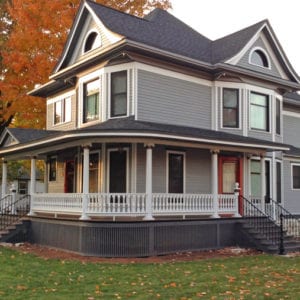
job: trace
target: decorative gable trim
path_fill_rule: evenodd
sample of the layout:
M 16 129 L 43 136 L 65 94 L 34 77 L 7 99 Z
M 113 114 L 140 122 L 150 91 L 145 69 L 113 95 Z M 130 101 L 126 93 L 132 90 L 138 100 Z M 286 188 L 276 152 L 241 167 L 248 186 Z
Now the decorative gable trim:
M 16 137 L 10 132 L 8 128 L 4 128 L 6 129 L 2 132 L 2 134 L 0 138 L 0 147 L 7 147 L 13 145 L 19 144 L 20 143 Z

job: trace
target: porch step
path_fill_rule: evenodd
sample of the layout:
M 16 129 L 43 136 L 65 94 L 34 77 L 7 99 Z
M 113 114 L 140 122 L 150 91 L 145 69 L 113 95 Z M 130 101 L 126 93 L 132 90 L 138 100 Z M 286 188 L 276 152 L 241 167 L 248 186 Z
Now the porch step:
M 274 254 L 279 253 L 280 239 L 279 241 L 280 231 L 280 227 L 276 224 L 270 220 L 266 218 L 263 224 L 259 224 L 255 227 L 249 218 L 245 218 L 241 224 L 241 229 L 248 239 L 252 241 L 252 242 L 256 247 L 258 249 L 265 252 Z M 283 241 L 284 249 L 286 253 L 300 251 L 300 241 L 283 231 Z M 274 238 L 274 236 L 277 237 L 274 242 L 268 238 L 268 234 L 271 230 Z
M 29 223 L 30 221 L 26 218 L 22 219 L 17 219 L 17 221 L 1 230 L 0 233 L 0 242 L 15 242 L 13 243 L 19 242 L 23 242 L 28 240 L 28 233 Z

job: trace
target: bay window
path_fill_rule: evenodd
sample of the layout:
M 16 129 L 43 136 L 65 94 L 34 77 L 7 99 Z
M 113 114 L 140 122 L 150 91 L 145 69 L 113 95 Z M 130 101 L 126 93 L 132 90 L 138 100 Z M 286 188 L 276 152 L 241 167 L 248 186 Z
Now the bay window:
M 253 92 L 251 92 L 250 97 L 250 125 L 251 129 L 266 131 L 269 131 L 269 99 L 268 95 L 261 94 Z
M 126 116 L 127 114 L 127 71 L 119 71 L 121 72 L 116 72 L 111 74 L 111 96 L 110 115 L 111 117 L 115 117 Z
M 223 91 L 223 127 L 236 128 L 240 127 L 239 126 L 239 90 L 237 89 L 224 88 Z
M 99 119 L 99 98 L 100 84 L 99 79 L 98 79 L 84 84 L 83 94 L 83 122 L 85 123 L 93 121 Z
M 55 102 L 54 105 L 54 124 L 59 124 L 72 121 L 71 120 L 71 98 L 69 97 L 62 99 Z

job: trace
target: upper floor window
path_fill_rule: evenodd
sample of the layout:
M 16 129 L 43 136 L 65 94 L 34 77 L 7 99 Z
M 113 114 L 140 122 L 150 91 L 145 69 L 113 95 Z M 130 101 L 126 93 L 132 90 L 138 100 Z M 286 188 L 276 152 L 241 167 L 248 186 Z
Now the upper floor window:
M 119 71 L 121 72 L 116 72 L 111 74 L 111 99 L 110 112 L 110 116 L 113 117 L 126 116 L 127 114 L 127 71 Z
M 265 52 L 261 49 L 255 49 L 255 50 L 251 52 L 250 57 L 250 63 L 255 65 L 267 68 L 271 67 L 270 66 L 268 58 Z
M 292 188 L 295 189 L 300 189 L 300 164 L 292 164 Z
M 239 91 L 238 89 L 234 89 L 224 88 L 223 91 L 223 127 L 236 128 L 240 127 L 239 126 Z
M 99 119 L 99 98 L 100 84 L 99 79 L 97 79 L 84 84 L 83 94 L 83 122 L 85 123 Z
M 260 94 L 259 93 L 251 92 L 250 97 L 250 125 L 251 129 L 267 131 L 269 131 L 269 99 L 268 95 Z
M 280 134 L 281 132 L 281 109 L 280 100 L 278 99 L 276 99 L 276 134 Z
M 68 97 L 67 98 L 59 100 L 54 103 L 54 124 L 58 124 L 68 122 L 72 121 L 71 120 L 71 99 L 72 98 Z
M 87 36 L 87 37 L 84 44 L 84 48 L 83 51 L 84 53 L 94 49 L 101 46 L 101 37 L 97 32 L 93 31 Z

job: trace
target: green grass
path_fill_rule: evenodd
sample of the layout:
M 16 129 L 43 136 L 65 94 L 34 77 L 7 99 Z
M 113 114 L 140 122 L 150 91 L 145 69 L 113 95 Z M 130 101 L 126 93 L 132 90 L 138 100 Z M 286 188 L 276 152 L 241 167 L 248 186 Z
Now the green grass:
M 140 263 L 122 264 L 100 263 L 82 263 L 78 261 L 47 260 L 5 248 L 0 248 L 0 299 L 69 299 L 73 300 L 82 299 L 182 299 L 300 299 L 300 257 L 289 258 L 285 257 L 264 255 L 218 259 L 201 260 L 190 262 L 180 262 L 145 264 Z

